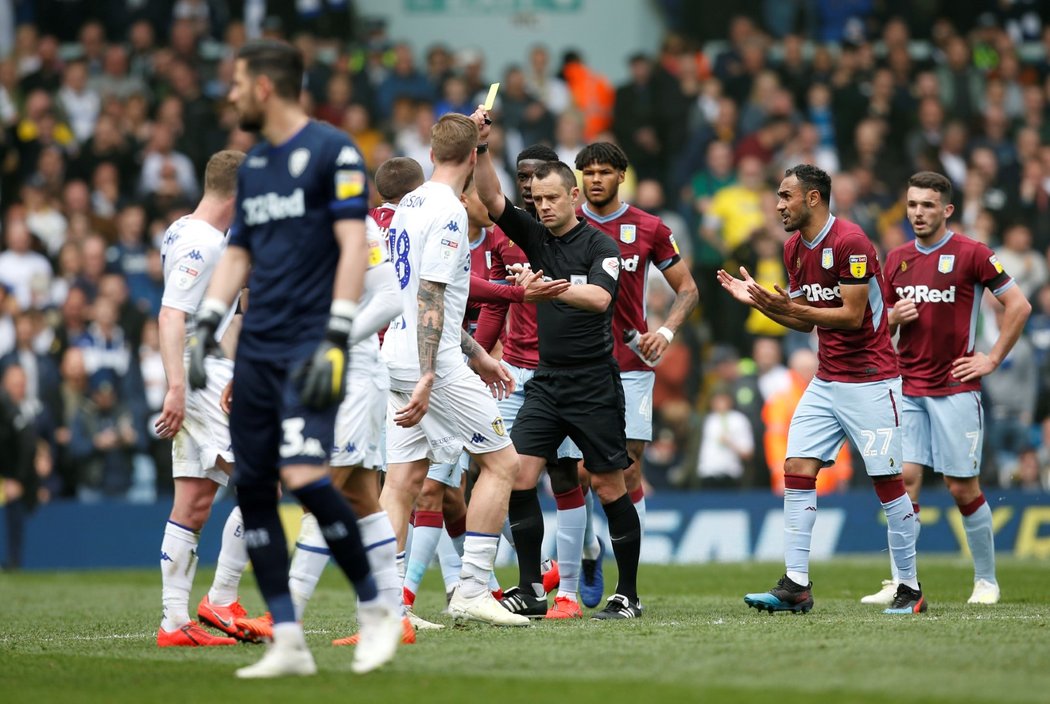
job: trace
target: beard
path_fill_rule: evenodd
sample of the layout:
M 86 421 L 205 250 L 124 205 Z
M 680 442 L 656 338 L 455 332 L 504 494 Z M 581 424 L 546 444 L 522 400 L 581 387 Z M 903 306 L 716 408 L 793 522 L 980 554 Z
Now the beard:
M 240 128 L 246 132 L 255 133 L 260 132 L 263 126 L 264 120 L 262 112 L 257 109 L 246 109 L 240 114 L 238 123 Z

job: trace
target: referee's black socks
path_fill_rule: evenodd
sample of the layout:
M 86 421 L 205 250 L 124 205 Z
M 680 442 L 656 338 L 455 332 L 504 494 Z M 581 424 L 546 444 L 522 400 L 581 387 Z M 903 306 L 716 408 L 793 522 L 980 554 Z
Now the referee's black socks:
M 513 490 L 510 495 L 508 510 L 508 517 L 515 544 L 519 569 L 519 588 L 531 594 L 535 591 L 534 584 L 542 585 L 543 580 L 541 571 L 542 545 L 544 534 L 543 516 L 536 488 L 524 490 Z
M 610 536 L 618 570 L 618 583 L 615 592 L 629 598 L 633 602 L 637 601 L 637 576 L 640 552 L 641 532 L 640 523 L 637 512 L 628 494 L 626 493 L 617 499 L 602 506 L 607 518 Z

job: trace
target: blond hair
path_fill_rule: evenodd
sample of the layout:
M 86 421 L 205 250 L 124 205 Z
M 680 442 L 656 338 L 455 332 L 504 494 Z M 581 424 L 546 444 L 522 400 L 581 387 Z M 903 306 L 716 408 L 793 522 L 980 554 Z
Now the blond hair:
M 215 154 L 208 160 L 205 171 L 204 188 L 206 194 L 224 198 L 234 195 L 236 188 L 236 175 L 239 167 L 246 157 L 245 153 L 235 150 L 224 150 Z
M 435 163 L 449 163 L 460 164 L 466 161 L 476 147 L 479 133 L 477 125 L 467 116 L 456 113 L 450 113 L 441 117 L 431 130 L 431 145 Z

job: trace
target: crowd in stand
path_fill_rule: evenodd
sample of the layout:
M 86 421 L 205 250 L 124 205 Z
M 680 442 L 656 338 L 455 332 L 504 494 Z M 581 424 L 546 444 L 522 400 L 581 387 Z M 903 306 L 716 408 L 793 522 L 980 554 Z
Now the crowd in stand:
M 254 27 L 202 0 L 180 0 L 158 15 L 155 2 L 140 3 L 144 11 L 56 25 L 42 15 L 16 25 L 10 52 L 0 54 L 0 365 L 2 409 L 20 440 L 4 491 L 43 500 L 60 497 L 149 500 L 170 488 L 170 445 L 150 431 L 166 391 L 155 326 L 163 287 L 158 240 L 170 222 L 193 209 L 207 156 L 222 148 L 248 149 L 253 142 L 224 101 L 236 49 L 257 31 L 295 41 L 307 60 L 307 81 L 302 98 L 312 115 L 352 134 L 372 170 L 392 155 L 411 156 L 429 169 L 429 129 L 444 112 L 470 113 L 493 79 L 502 83 L 490 145 L 506 193 L 515 193 L 513 158 L 523 146 L 546 141 L 570 165 L 582 146 L 597 139 L 619 142 L 631 160 L 626 199 L 662 217 L 675 232 L 701 289 L 701 313 L 680 333 L 656 370 L 654 441 L 647 451 L 647 475 L 657 487 L 783 487 L 779 471 L 790 412 L 815 368 L 815 339 L 786 330 L 730 300 L 715 283 L 714 271 L 745 265 L 763 285 L 786 284 L 774 190 L 786 166 L 813 162 L 833 175 L 833 212 L 861 225 L 882 253 L 912 238 L 902 200 L 908 174 L 925 168 L 945 173 L 956 188 L 953 227 L 989 244 L 1035 308 L 1026 334 L 985 386 L 987 483 L 1041 490 L 1050 485 L 1050 29 L 1025 24 L 1025 38 L 1007 21 L 990 14 L 966 32 L 938 20 L 930 37 L 911 37 L 906 21 L 867 17 L 860 32 L 847 16 L 838 35 L 816 36 L 769 31 L 748 17 L 734 17 L 716 51 L 669 32 L 659 48 L 629 58 L 629 79 L 616 87 L 579 52 L 523 46 L 522 61 L 499 72 L 475 49 L 392 40 L 377 25 L 353 42 L 275 21 Z M 655 276 L 649 294 L 650 327 L 658 327 L 673 297 Z M 835 469 L 822 473 L 823 491 L 837 491 L 853 482 L 848 448 Z M 986 302 L 977 345 L 995 337 L 995 301 Z

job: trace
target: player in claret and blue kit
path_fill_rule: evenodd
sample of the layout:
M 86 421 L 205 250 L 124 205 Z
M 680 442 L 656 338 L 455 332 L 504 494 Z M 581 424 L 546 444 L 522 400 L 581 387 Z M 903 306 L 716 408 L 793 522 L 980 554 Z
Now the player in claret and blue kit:
M 304 66 L 300 51 L 280 41 L 249 43 L 238 52 L 230 98 L 239 114 L 241 128 L 259 132 L 263 139 L 247 156 L 238 174 L 236 212 L 229 242 L 198 312 L 196 344 L 191 351 L 189 381 L 194 388 L 205 384 L 204 355 L 217 352 L 213 333 L 237 291 L 248 278 L 252 299 L 240 335 L 234 372 L 230 431 L 237 463 L 234 478 L 244 522 L 245 540 L 261 591 L 273 618 L 273 645 L 259 662 L 236 672 L 241 678 L 313 674 L 316 670 L 289 594 L 287 545 L 277 509 L 279 480 L 315 516 L 333 557 L 354 585 L 360 599 L 361 642 L 354 654 L 352 670 L 365 673 L 390 660 L 401 637 L 400 611 L 379 598 L 353 512 L 331 483 L 326 470 L 337 408 L 345 392 L 348 343 L 369 260 L 366 239 L 367 181 L 360 153 L 344 132 L 310 120 L 298 103 Z
M 968 603 L 996 604 L 1001 592 L 996 578 L 992 513 L 979 484 L 984 428 L 980 378 L 994 371 L 1010 352 L 1022 332 L 1032 307 L 988 246 L 947 228 L 947 220 L 953 212 L 951 183 L 944 175 L 920 171 L 908 180 L 907 213 L 917 239 L 890 251 L 886 263 L 888 321 L 900 331 L 898 346 L 903 379 L 903 426 L 904 480 L 918 518 L 923 466 L 941 474 L 959 510 L 974 565 L 974 587 Z M 1004 307 L 998 338 L 989 353 L 975 352 L 978 315 L 984 290 L 990 291 Z M 896 572 L 880 591 L 862 598 L 862 603 L 889 603 L 898 584 Z
M 819 339 L 819 368 L 795 410 L 789 430 L 785 477 L 784 513 L 786 573 L 769 592 L 746 594 L 745 603 L 760 610 L 806 612 L 813 608 L 812 585 L 809 579 L 809 557 L 816 514 L 816 476 L 821 468 L 832 464 L 847 436 L 860 450 L 886 515 L 891 554 L 901 580 L 887 613 L 920 613 L 928 608 L 916 575 L 915 518 L 902 480 L 901 383 L 883 301 L 884 284 L 874 246 L 858 226 L 829 213 L 831 179 L 823 170 L 805 163 L 787 170 L 778 190 L 777 208 L 786 231 L 794 232 L 784 246 L 784 261 L 789 277 L 789 290 L 770 291 L 758 285 L 742 266 L 743 281 L 720 269 L 718 281 L 736 300 L 751 306 L 781 324 L 806 333 L 817 327 Z

